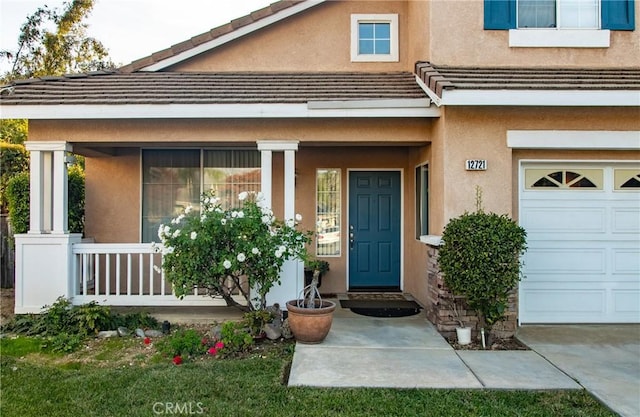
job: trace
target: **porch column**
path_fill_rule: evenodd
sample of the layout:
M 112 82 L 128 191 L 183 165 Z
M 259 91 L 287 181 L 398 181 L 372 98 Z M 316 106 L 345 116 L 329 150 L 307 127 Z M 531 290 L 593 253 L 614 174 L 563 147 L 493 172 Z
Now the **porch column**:
M 72 151 L 72 146 L 65 142 L 39 142 L 29 141 L 25 143 L 25 147 L 30 153 L 30 225 L 29 234 L 36 234 L 51 233 L 64 234 L 68 233 L 68 190 L 66 158 L 67 152 Z
M 81 234 L 70 234 L 68 228 L 68 193 L 66 156 L 72 149 L 71 145 L 65 142 L 39 142 L 27 141 L 24 145 L 30 153 L 30 223 L 28 233 L 15 235 L 16 254 L 15 259 L 15 310 L 16 314 L 39 313 L 44 306 L 53 304 L 59 296 L 72 298 L 75 294 L 73 245 L 81 241 Z
M 273 197 L 272 192 L 272 152 L 284 152 L 284 216 L 286 220 L 295 218 L 295 153 L 298 149 L 299 141 L 257 141 L 258 148 L 261 152 L 262 160 L 261 174 L 262 178 L 262 191 L 268 204 L 272 206 Z M 274 286 L 267 295 L 267 301 L 269 305 L 277 303 L 284 309 L 286 301 L 297 298 L 304 285 L 304 267 L 301 261 L 295 260 L 288 260 L 283 266 L 281 277 L 281 284 Z

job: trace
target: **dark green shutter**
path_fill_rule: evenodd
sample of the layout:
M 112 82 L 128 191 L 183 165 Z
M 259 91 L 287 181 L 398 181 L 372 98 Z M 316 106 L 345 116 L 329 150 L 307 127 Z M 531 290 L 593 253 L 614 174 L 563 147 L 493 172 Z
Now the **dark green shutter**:
M 516 29 L 516 0 L 484 0 L 484 29 L 495 30 L 499 30 Z
M 634 0 L 601 0 L 601 7 L 602 29 L 619 30 L 635 30 L 634 13 Z

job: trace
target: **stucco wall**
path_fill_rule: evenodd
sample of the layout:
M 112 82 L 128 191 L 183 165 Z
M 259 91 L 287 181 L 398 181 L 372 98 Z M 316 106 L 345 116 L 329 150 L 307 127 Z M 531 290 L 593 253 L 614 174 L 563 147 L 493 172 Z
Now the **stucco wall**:
M 391 143 L 406 144 L 410 143 L 423 144 L 427 138 L 428 128 L 434 119 L 420 119 L 373 118 L 360 120 L 350 119 L 292 119 L 276 120 L 272 119 L 208 120 L 192 120 L 184 119 L 162 120 L 64 120 L 60 121 L 34 120 L 29 123 L 29 140 L 42 141 L 59 140 L 63 139 L 72 143 L 112 147 L 124 142 L 129 146 L 139 144 L 146 145 L 152 143 L 159 146 L 189 143 L 198 146 L 213 142 L 231 144 L 242 142 L 255 144 L 255 140 L 297 140 L 301 142 L 348 143 L 358 143 L 365 144 L 379 142 L 387 144 Z
M 627 67 L 640 65 L 640 55 L 628 52 L 640 50 L 640 36 L 638 31 L 610 31 L 610 48 L 509 48 L 509 32 L 505 30 L 484 30 L 483 0 L 439 1 L 427 1 L 329 1 L 293 17 L 172 67 L 176 71 L 400 71 L 412 71 L 415 61 L 427 60 L 440 65 L 484 66 L 590 67 Z M 350 58 L 350 14 L 398 13 L 399 19 L 400 56 L 398 63 L 351 63 Z M 640 21 L 640 2 L 635 2 L 636 22 Z
M 408 61 L 408 11 L 407 1 L 330 1 L 258 32 L 244 37 L 209 53 L 193 58 L 186 62 L 173 66 L 170 70 L 177 71 L 354 71 L 395 71 L 412 69 L 413 63 Z M 350 52 L 350 14 L 384 14 L 397 12 L 399 19 L 399 30 L 400 45 L 399 63 L 352 63 Z
M 430 53 L 423 58 L 437 64 L 473 66 L 520 66 L 557 67 L 627 67 L 640 65 L 640 54 L 630 51 L 640 51 L 640 31 L 611 31 L 610 48 L 509 48 L 509 34 L 507 30 L 483 30 L 483 0 L 464 0 L 462 1 L 430 1 L 431 9 L 431 17 L 429 27 L 429 34 L 431 46 Z M 640 21 L 640 2 L 635 1 L 636 26 Z
M 141 213 L 140 209 L 141 189 L 140 154 L 139 149 L 121 149 L 112 157 L 86 158 L 86 179 L 85 236 L 95 238 L 97 243 L 136 243 L 140 241 Z
M 640 153 L 636 151 L 583 152 L 517 151 L 516 159 L 507 144 L 507 130 L 625 130 L 640 131 L 640 119 L 636 108 L 522 108 L 506 107 L 498 109 L 469 107 L 449 107 L 437 124 L 444 124 L 444 144 L 440 153 L 439 135 L 433 135 L 433 155 L 441 154 L 446 162 L 443 166 L 443 186 L 441 190 L 437 181 L 434 188 L 443 194 L 444 224 L 433 223 L 433 234 L 438 234 L 450 218 L 475 209 L 475 187 L 480 186 L 483 193 L 483 205 L 485 210 L 508 214 L 516 218 L 517 212 L 517 158 L 536 158 L 545 159 L 552 155 L 557 158 L 619 159 L 640 158 Z M 489 168 L 485 171 L 466 171 L 464 163 L 468 159 L 487 159 Z M 438 176 L 439 170 L 434 165 L 434 171 Z

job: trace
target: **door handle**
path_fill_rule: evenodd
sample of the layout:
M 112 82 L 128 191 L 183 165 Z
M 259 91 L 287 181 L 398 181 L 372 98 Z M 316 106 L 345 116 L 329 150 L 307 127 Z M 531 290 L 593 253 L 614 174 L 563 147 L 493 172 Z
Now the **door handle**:
M 351 250 L 352 248 L 353 250 L 355 237 L 353 231 L 353 227 L 351 224 L 349 228 L 350 229 L 349 238 L 349 244 Z

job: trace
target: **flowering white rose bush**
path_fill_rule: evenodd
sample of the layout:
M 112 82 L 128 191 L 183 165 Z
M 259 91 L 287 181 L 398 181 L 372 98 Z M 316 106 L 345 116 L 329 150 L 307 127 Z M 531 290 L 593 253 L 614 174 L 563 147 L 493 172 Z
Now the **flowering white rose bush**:
M 162 244 L 163 260 L 162 266 L 166 278 L 172 283 L 176 295 L 182 298 L 197 287 L 200 294 L 205 289 L 210 295 L 222 297 L 227 303 L 245 310 L 252 310 L 266 307 L 266 295 L 273 285 L 280 282 L 280 273 L 286 260 L 297 258 L 304 261 L 308 257 L 306 247 L 311 238 L 311 233 L 297 230 L 297 223 L 302 218 L 297 214 L 296 220 L 282 221 L 276 219 L 269 207 L 265 206 L 260 193 L 243 192 L 238 196 L 243 206 L 226 210 L 222 209 L 220 202 L 211 191 L 202 195 L 200 211 L 188 208 L 168 225 L 159 225 L 158 236 Z M 237 292 L 245 298 L 246 303 L 239 303 L 232 297 Z M 254 289 L 258 296 L 256 300 L 251 300 L 250 288 Z

